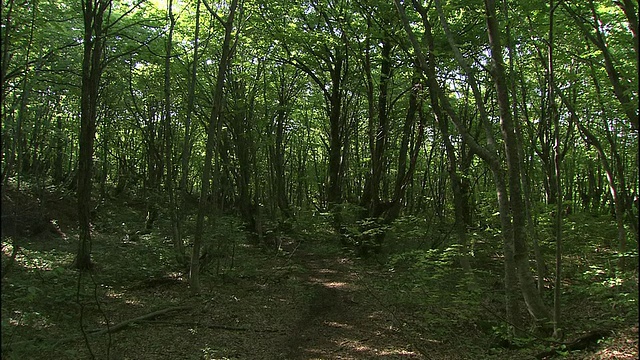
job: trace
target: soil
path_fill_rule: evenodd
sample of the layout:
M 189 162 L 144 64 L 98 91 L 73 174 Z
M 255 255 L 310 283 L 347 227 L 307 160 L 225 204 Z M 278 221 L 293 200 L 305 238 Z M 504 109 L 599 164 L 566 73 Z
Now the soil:
M 221 283 L 206 284 L 202 297 L 183 299 L 188 290 L 184 281 L 178 281 L 146 286 L 130 291 L 128 297 L 142 299 L 152 295 L 176 299 L 176 304 L 183 304 L 186 300 L 195 306 L 188 312 L 164 316 L 160 319 L 148 321 L 113 334 L 111 351 L 116 354 L 115 359 L 174 359 L 178 358 L 211 359 L 423 359 L 395 324 L 392 314 L 385 311 L 383 304 L 361 284 L 360 269 L 348 258 L 337 255 L 329 256 L 299 250 L 287 258 L 269 258 L 264 261 L 285 262 L 285 266 L 273 266 L 275 270 L 254 276 L 224 277 Z M 118 310 L 118 319 L 133 318 L 140 313 L 128 315 Z
M 3 220 L 10 219 L 14 225 L 3 237 L 2 266 L 11 271 L 2 274 L 2 359 L 9 359 L 199 359 L 306 359 L 474 359 L 478 353 L 487 359 L 528 359 L 545 348 L 540 346 L 521 351 L 492 347 L 492 323 L 481 329 L 483 314 L 474 313 L 472 318 L 460 316 L 461 311 L 448 308 L 447 300 L 427 302 L 438 306 L 426 307 L 391 296 L 397 276 L 378 264 L 356 259 L 326 238 L 302 237 L 280 239 L 277 249 L 238 241 L 233 244 L 233 256 L 214 260 L 202 277 L 202 291 L 197 296 L 190 293 L 186 271 L 178 271 L 168 258 L 172 242 L 160 229 L 169 228 L 161 219 L 157 228 L 149 233 L 142 233 L 134 239 L 129 235 L 144 227 L 144 207 L 134 209 L 125 203 L 104 207 L 95 221 L 93 237 L 94 271 L 81 275 L 71 267 L 77 245 L 73 197 L 54 195 L 34 202 L 34 197 L 8 192 L 3 199 Z M 569 354 L 570 359 L 637 359 L 638 328 L 635 320 L 631 325 L 619 328 L 607 346 L 596 351 Z M 112 331 L 119 324 L 170 307 L 168 312 L 138 320 Z M 446 290 L 434 290 L 417 296 L 430 297 Z M 20 248 L 13 261 L 9 259 L 16 243 Z M 589 314 L 590 307 L 582 305 L 579 314 Z M 51 228 L 40 229 L 42 224 L 56 224 Z
M 302 261 L 309 272 L 306 282 L 312 295 L 308 307 L 288 336 L 286 359 L 364 359 L 377 358 L 384 359 L 407 358 L 421 358 L 394 327 L 392 319 L 385 315 L 383 309 L 372 299 L 358 282 L 359 273 L 354 270 L 352 262 L 346 258 L 320 258 L 311 254 L 305 254 L 297 261 Z

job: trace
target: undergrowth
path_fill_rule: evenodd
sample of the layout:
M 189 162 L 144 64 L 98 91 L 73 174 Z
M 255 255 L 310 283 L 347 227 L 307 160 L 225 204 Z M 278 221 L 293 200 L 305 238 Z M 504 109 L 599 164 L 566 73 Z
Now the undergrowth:
M 169 232 L 168 215 L 161 212 L 154 230 L 144 233 L 144 207 L 131 202 L 113 201 L 105 203 L 95 220 L 92 246 L 96 268 L 80 277 L 72 267 L 77 244 L 75 228 L 56 211 L 71 211 L 73 203 L 61 201 L 59 194 L 50 194 L 57 207 L 48 211 L 52 221 L 61 218 L 63 236 L 57 233 L 4 235 L 2 239 L 2 333 L 3 359 L 44 358 L 79 359 L 89 356 L 80 336 L 70 347 L 58 342 L 86 331 L 111 325 L 151 310 L 188 303 L 227 314 L 226 309 L 243 306 L 257 319 L 264 318 L 263 309 L 241 301 L 257 302 L 282 296 L 277 293 L 261 294 L 267 289 L 290 292 L 291 299 L 279 299 L 296 310 L 278 320 L 279 311 L 270 315 L 273 323 L 285 322 L 310 297 L 300 280 L 305 272 L 304 263 L 296 262 L 296 256 L 309 253 L 318 258 L 355 257 L 354 253 L 341 247 L 340 236 L 331 228 L 331 216 L 314 211 L 299 211 L 290 223 L 269 225 L 262 244 L 255 245 L 236 216 L 224 216 L 208 219 L 203 253 L 211 257 L 204 270 L 205 296 L 190 298 L 187 283 L 188 269 L 176 260 Z M 384 229 L 353 223 L 349 230 L 352 237 L 357 238 L 367 231 L 386 231 L 379 256 L 357 260 L 352 270 L 360 274 L 359 283 L 371 303 L 392 317 L 394 330 L 415 348 L 456 359 L 514 359 L 529 358 L 557 343 L 536 333 L 527 322 L 518 337 L 511 336 L 504 316 L 503 267 L 500 233 L 492 222 L 469 232 L 472 271 L 466 274 L 457 263 L 461 250 L 446 224 L 427 224 L 423 218 L 403 217 Z M 633 344 L 620 344 L 635 330 L 635 346 L 637 355 L 638 290 L 637 245 L 630 233 L 627 253 L 618 254 L 611 239 L 615 237 L 615 225 L 610 217 L 576 214 L 564 221 L 562 304 L 562 324 L 566 342 L 592 330 L 605 330 L 612 334 L 599 344 L 601 351 L 621 347 L 626 354 L 634 350 Z M 542 292 L 545 303 L 552 307 L 554 245 L 549 222 L 542 220 L 538 233 L 548 272 Z M 193 351 L 195 358 L 225 356 L 221 348 L 209 347 Z M 93 343 L 93 350 L 118 349 L 118 345 L 109 337 Z M 563 354 L 573 359 L 588 358 L 597 349 Z M 193 214 L 188 213 L 185 234 L 191 234 Z M 625 257 L 627 268 L 620 270 L 617 265 L 621 256 Z M 521 302 L 521 319 L 529 319 Z M 158 328 L 156 336 L 168 336 L 165 330 Z M 187 235 L 187 249 L 192 238 Z

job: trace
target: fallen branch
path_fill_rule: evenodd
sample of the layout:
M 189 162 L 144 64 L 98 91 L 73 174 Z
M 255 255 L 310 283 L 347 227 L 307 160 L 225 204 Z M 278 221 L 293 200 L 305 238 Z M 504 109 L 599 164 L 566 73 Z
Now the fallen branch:
M 223 325 L 213 324 L 206 324 L 195 322 L 178 322 L 155 320 L 145 320 L 144 322 L 148 323 L 157 324 L 163 324 L 179 326 L 193 326 L 204 327 L 212 329 L 226 330 L 231 331 L 244 331 L 260 333 L 276 333 L 283 332 L 282 330 L 272 329 L 256 329 L 245 327 L 239 327 Z
M 90 335 L 100 335 L 108 333 L 112 333 L 120 330 L 136 322 L 151 319 L 160 315 L 173 311 L 182 310 L 186 310 L 191 308 L 191 306 L 177 306 L 175 307 L 171 307 L 159 310 L 154 312 L 121 322 L 113 326 L 111 326 L 105 329 L 95 329 L 87 331 Z
M 126 320 L 115 325 L 108 327 L 105 329 L 94 329 L 86 331 L 87 335 L 101 335 L 118 331 L 134 323 L 144 321 L 172 311 L 185 310 L 190 309 L 192 306 L 176 306 L 155 311 L 132 319 Z M 15 346 L 20 346 L 36 342 L 54 342 L 53 346 L 57 346 L 63 343 L 73 341 L 82 338 L 82 335 L 77 335 L 59 339 L 45 339 L 39 338 L 28 340 L 11 343 L 6 345 L 2 344 L 2 351 L 9 349 Z
M 558 351 L 570 351 L 585 350 L 595 344 L 601 339 L 605 338 L 609 335 L 609 331 L 605 330 L 596 330 L 588 333 L 561 347 L 552 347 L 550 350 L 539 353 L 535 356 L 537 360 L 538 359 L 548 359 L 558 355 Z

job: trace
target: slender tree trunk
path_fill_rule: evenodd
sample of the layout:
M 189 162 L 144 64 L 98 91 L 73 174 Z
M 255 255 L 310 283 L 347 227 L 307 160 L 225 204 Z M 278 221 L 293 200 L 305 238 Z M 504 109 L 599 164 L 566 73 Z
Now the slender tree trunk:
M 13 32 L 12 16 L 15 0 L 8 0 L 8 3 L 3 7 L 4 15 L 2 23 L 3 27 L 2 35 L 1 52 L 0 75 L 0 104 L 3 108 L 3 113 L 4 115 L 6 94 L 8 87 L 6 83 L 7 79 L 7 73 L 12 57 L 10 54 L 10 50 L 12 45 L 12 40 L 11 36 Z
M 536 216 L 532 202 L 531 179 L 533 168 L 533 162 L 529 160 L 533 158 L 533 150 L 529 156 L 525 156 L 524 149 L 522 145 L 526 143 L 523 136 L 521 123 L 516 121 L 516 133 L 518 137 L 518 142 L 520 146 L 519 151 L 523 166 L 522 173 L 522 183 L 527 223 L 527 231 L 532 240 L 532 245 L 536 262 L 537 286 L 539 294 L 542 295 L 544 291 L 544 283 L 546 275 L 546 267 L 541 249 L 539 245 L 537 227 L 535 226 L 534 217 Z M 526 95 L 527 92 L 521 75 L 522 99 L 523 115 L 527 123 L 530 123 L 529 114 L 527 108 L 528 101 Z M 528 142 L 533 144 L 535 139 Z
M 282 66 L 278 71 L 279 82 L 278 99 L 278 104 L 276 112 L 276 122 L 275 147 L 273 156 L 275 192 L 276 202 L 281 213 L 285 218 L 289 218 L 291 214 L 286 188 L 285 163 L 285 126 L 288 116 L 288 110 L 291 99 L 294 95 L 294 83 L 297 78 L 297 73 L 293 75 L 293 79 L 289 84 L 287 81 L 288 75 L 286 71 L 286 66 Z
M 369 154 L 370 158 L 368 171 L 364 186 L 363 192 L 361 198 L 361 206 L 369 208 L 373 197 L 373 164 L 375 156 L 376 139 L 375 130 L 375 110 L 374 87 L 371 60 L 371 28 L 372 22 L 371 15 L 368 13 L 367 20 L 367 30 L 365 42 L 365 54 L 363 64 L 365 75 L 365 83 L 367 103 L 367 127 Z
M 384 156 L 388 140 L 389 119 L 388 118 L 388 89 L 392 70 L 391 57 L 392 43 L 387 39 L 383 39 L 382 42 L 379 89 L 378 100 L 378 122 L 376 131 L 370 134 L 374 137 L 371 141 L 373 147 L 371 150 L 371 177 L 368 179 L 363 198 L 367 201 L 366 205 L 369 210 L 368 212 L 370 217 L 376 217 L 380 215 L 379 202 L 380 204 L 380 188 L 382 177 L 385 171 L 385 164 L 386 160 Z
M 225 33 L 222 48 L 222 52 L 218 68 L 216 83 L 213 96 L 212 108 L 208 130 L 206 146 L 205 161 L 201 181 L 201 191 L 199 199 L 195 233 L 190 268 L 189 279 L 191 290 L 194 294 L 199 293 L 201 288 L 200 281 L 200 251 L 202 244 L 205 217 L 207 210 L 207 203 L 210 192 L 211 170 L 211 164 L 213 159 L 214 141 L 216 137 L 216 132 L 222 111 L 223 99 L 223 92 L 227 70 L 231 60 L 232 52 L 232 38 L 234 26 L 234 19 L 238 5 L 238 0 L 232 0 L 226 21 L 222 22 L 225 29 Z
M 506 318 L 512 331 L 520 326 L 519 314 L 520 310 L 516 294 L 518 287 L 518 280 L 516 267 L 512 224 L 505 173 L 501 166 L 496 147 L 496 143 L 488 119 L 488 114 L 474 73 L 466 62 L 458 48 L 450 32 L 439 0 L 435 0 L 436 6 L 445 34 L 458 62 L 464 69 L 477 104 L 487 139 L 486 147 L 480 146 L 459 119 L 441 88 L 437 83 L 435 75 L 435 68 L 430 69 L 428 78 L 430 85 L 430 92 L 437 88 L 438 98 L 441 105 L 473 152 L 486 162 L 493 176 L 495 186 L 503 238 L 503 250 L 505 258 L 504 265 L 504 277 Z M 424 34 L 430 34 L 431 26 L 427 20 L 426 11 L 420 10 L 426 30 Z M 420 5 L 414 1 L 414 6 L 419 9 Z M 426 62 L 424 66 L 428 66 Z
M 400 147 L 397 173 L 391 205 L 384 217 L 384 223 L 389 224 L 393 222 L 399 216 L 403 206 L 406 195 L 407 188 L 413 181 L 419 153 L 423 143 L 426 124 L 426 117 L 422 110 L 422 101 L 420 94 L 422 87 L 418 80 L 421 72 L 420 66 L 416 66 L 413 82 L 414 84 L 410 92 L 409 105 L 403 128 L 403 133 Z M 419 120 L 417 127 L 417 131 L 415 131 L 415 124 L 416 114 Z M 407 165 L 407 156 L 408 154 L 409 160 Z
M 106 190 L 106 186 L 108 175 L 108 152 L 109 146 L 108 135 L 110 131 L 110 126 L 111 122 L 107 121 L 103 121 L 101 140 L 102 142 L 101 164 L 102 166 L 101 170 L 100 189 L 100 199 L 99 203 L 102 203 L 106 198 L 107 191 Z M 105 106 L 104 119 L 109 119 L 108 111 Z
M 620 2 L 615 2 L 623 11 L 628 21 L 628 26 L 630 31 L 632 35 L 633 45 L 635 51 L 636 65 L 636 75 L 640 70 L 638 67 L 638 58 L 640 55 L 639 49 L 638 26 L 638 16 L 637 1 L 629 0 L 623 0 Z
M 629 85 L 634 83 L 631 78 L 627 81 L 621 76 L 614 63 L 613 58 L 604 35 L 599 25 L 594 26 L 592 29 L 587 28 L 584 19 L 572 9 L 570 5 L 566 2 L 561 2 L 562 7 L 568 12 L 585 37 L 597 47 L 601 52 L 603 56 L 605 70 L 608 78 L 613 88 L 614 95 L 619 102 L 628 120 L 635 131 L 640 129 L 638 109 L 638 104 L 630 94 L 637 90 L 630 87 Z M 598 24 L 602 23 L 598 15 L 593 1 L 589 0 L 588 2 L 594 24 Z M 628 0 L 624 2 L 624 9 L 628 9 L 636 13 L 634 4 Z M 633 41 L 637 56 L 637 46 L 638 42 L 637 33 L 637 21 L 635 21 L 635 31 Z M 629 24 L 633 30 L 634 17 L 631 15 Z M 638 68 L 638 61 L 636 55 L 636 68 Z M 630 16 L 629 15 L 625 10 L 625 15 Z M 637 80 L 637 71 L 635 75 Z
M 11 137 L 7 135 L 11 133 L 8 118 L 14 119 L 14 116 L 9 117 L 9 106 L 5 103 L 8 86 L 7 81 L 7 73 L 11 59 L 10 52 L 12 39 L 11 36 L 13 32 L 12 16 L 15 0 L 9 0 L 3 10 L 5 16 L 2 19 L 2 40 L 0 46 L 1 51 L 0 76 L 0 111 L 2 118 L 2 151 L 0 151 L 0 162 L 3 166 L 1 175 L 2 191 L 4 193 L 8 179 L 12 170 L 15 158 L 15 143 L 16 139 L 11 140 Z M 5 154 L 10 155 L 6 159 Z
M 177 230 L 175 243 L 179 245 L 184 243 L 182 228 L 182 224 L 185 217 L 187 206 L 188 187 L 189 167 L 189 163 L 192 144 L 191 135 L 191 121 L 194 110 L 195 96 L 195 89 L 197 80 L 198 54 L 199 49 L 200 11 L 200 0 L 196 0 L 196 4 L 194 46 L 193 60 L 188 87 L 188 94 L 183 144 L 182 148 L 181 165 L 180 194 L 180 199 L 181 203 L 177 219 Z M 185 254 L 183 249 L 182 254 Z
M 554 135 L 553 158 L 555 183 L 553 184 L 558 198 L 555 207 L 554 229 L 556 245 L 555 254 L 556 258 L 555 269 L 554 300 L 553 323 L 553 337 L 560 340 L 563 336 L 560 320 L 561 316 L 561 312 L 562 260 L 562 225 L 563 203 L 563 195 L 561 184 L 561 159 L 559 123 L 559 115 L 556 114 L 555 92 L 554 86 L 555 82 L 554 75 L 554 60 L 553 56 L 554 44 L 554 12 L 556 8 L 553 0 L 550 1 L 549 21 L 548 60 L 548 76 L 549 116 L 550 122 L 553 122 Z
M 495 9 L 495 0 L 485 0 L 487 26 L 491 50 L 492 64 L 492 74 L 494 78 L 500 115 L 500 125 L 504 141 L 505 152 L 508 171 L 508 178 L 510 191 L 509 198 L 513 223 L 514 258 L 516 265 L 521 291 L 528 309 L 530 313 L 537 322 L 541 324 L 551 319 L 550 315 L 535 288 L 530 271 L 526 241 L 526 221 L 521 190 L 521 183 L 520 162 L 517 150 L 517 138 L 515 133 L 509 101 L 508 88 L 505 82 L 506 78 L 504 67 L 498 22 Z
M 174 244 L 174 249 L 176 253 L 176 257 L 181 260 L 184 256 L 184 244 L 180 232 L 179 226 L 178 212 L 174 187 L 173 141 L 172 113 L 171 100 L 171 64 L 173 35 L 175 24 L 175 20 L 172 9 L 173 4 L 173 0 L 169 0 L 167 7 L 169 22 L 169 31 L 167 39 L 166 50 L 164 76 L 164 125 L 165 147 L 165 165 L 166 169 L 165 182 L 165 187 L 169 202 L 169 211 L 171 223 L 172 236 Z
M 330 210 L 334 210 L 342 201 L 342 178 L 341 174 L 342 160 L 343 129 L 342 122 L 342 96 L 341 92 L 342 78 L 342 70 L 344 63 L 344 59 L 337 49 L 336 54 L 336 60 L 333 68 L 331 72 L 332 87 L 329 102 L 330 100 L 329 119 L 330 124 L 328 178 L 327 200 Z M 341 222 L 338 218 L 337 225 Z
M 59 185 L 63 179 L 63 158 L 65 147 L 64 134 L 62 126 L 62 119 L 61 115 L 56 115 L 56 127 L 55 138 L 56 142 L 55 149 L 56 147 L 56 152 L 54 164 L 54 182 Z
M 17 142 L 17 150 L 14 156 L 14 163 L 16 167 L 15 173 L 17 174 L 17 189 L 20 190 L 23 173 L 28 171 L 29 163 L 28 157 L 25 152 L 26 136 L 23 136 L 23 129 L 24 123 L 27 117 L 27 106 L 31 90 L 30 75 L 31 72 L 29 68 L 31 53 L 33 45 L 33 40 L 35 25 L 35 21 L 38 7 L 37 1 L 32 8 L 32 14 L 29 31 L 29 39 L 28 41 L 24 67 L 24 75 L 22 92 L 20 98 L 20 106 L 16 126 L 16 138 L 13 142 Z

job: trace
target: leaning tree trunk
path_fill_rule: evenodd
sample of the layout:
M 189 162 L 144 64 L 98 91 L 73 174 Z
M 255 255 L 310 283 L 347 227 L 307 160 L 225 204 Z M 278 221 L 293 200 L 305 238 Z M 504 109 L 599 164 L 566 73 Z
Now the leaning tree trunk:
M 479 110 L 481 120 L 486 134 L 487 142 L 485 147 L 478 144 L 460 120 L 443 91 L 437 83 L 434 65 L 429 68 L 430 89 L 437 89 L 438 99 L 442 107 L 448 115 L 471 150 L 486 162 L 493 176 L 495 186 L 503 238 L 504 266 L 505 303 L 507 322 L 514 328 L 518 328 L 520 323 L 518 316 L 520 309 L 516 293 L 518 286 L 518 282 L 514 252 L 513 233 L 507 186 L 504 171 L 501 165 L 497 150 L 496 142 L 493 136 L 493 130 L 489 124 L 488 115 L 480 89 L 473 70 L 467 63 L 454 40 L 449 29 L 440 1 L 436 0 L 435 2 L 445 34 L 458 62 L 463 68 L 466 74 Z M 431 34 L 431 27 L 425 11 L 415 0 L 414 5 L 421 13 L 426 30 L 425 35 L 429 38 L 429 44 L 433 43 L 433 38 Z
M 625 79 L 614 63 L 614 58 L 604 33 L 599 25 L 592 26 L 592 28 L 588 28 L 586 24 L 599 24 L 602 22 L 597 12 L 593 1 L 589 0 L 588 2 L 592 17 L 592 22 L 585 21 L 583 17 L 576 13 L 567 2 L 559 2 L 562 6 L 572 18 L 584 36 L 601 51 L 603 58 L 603 64 L 608 78 L 612 86 L 615 97 L 619 102 L 631 126 L 636 132 L 640 130 L 639 116 L 637 102 L 631 94 L 637 94 L 637 90 L 633 88 L 634 80 L 637 82 L 637 72 L 635 78 Z M 633 46 L 637 57 L 637 46 L 638 42 L 637 31 L 637 13 L 633 2 L 627 0 L 622 3 L 619 3 L 628 19 L 633 39 Z M 638 61 L 635 57 L 636 65 L 638 69 Z

